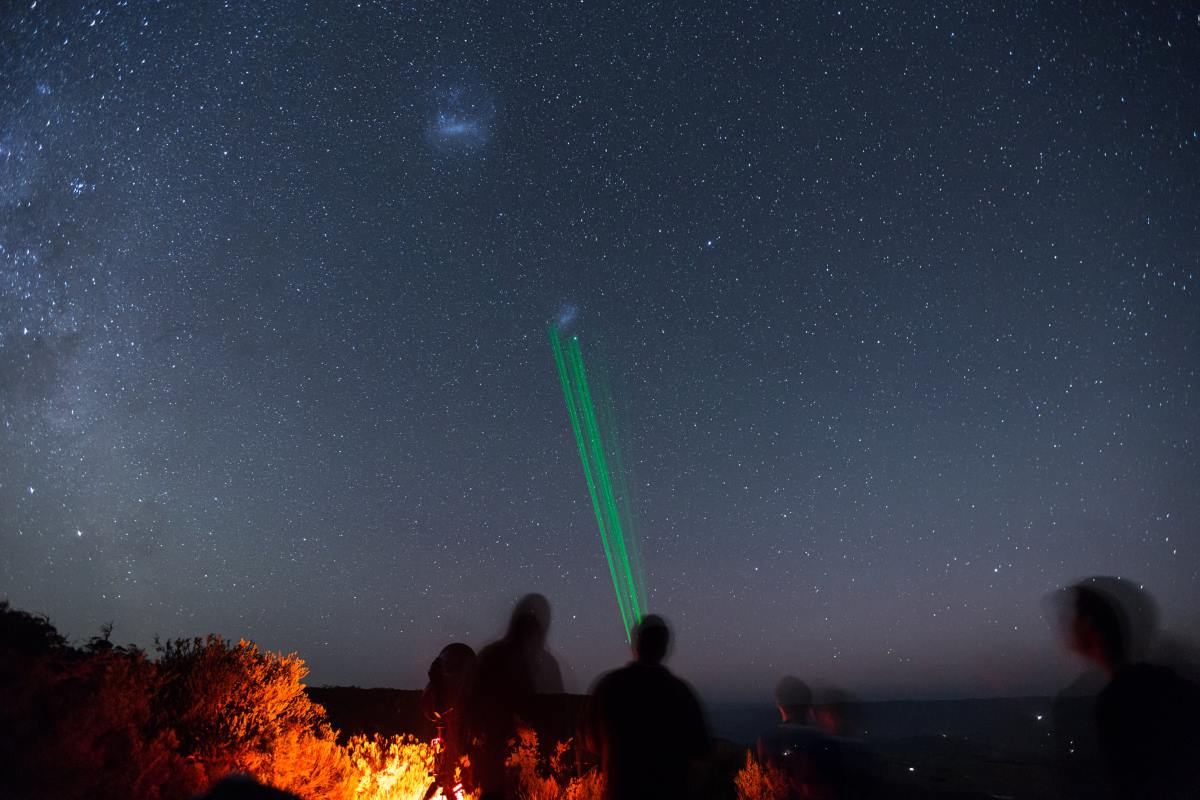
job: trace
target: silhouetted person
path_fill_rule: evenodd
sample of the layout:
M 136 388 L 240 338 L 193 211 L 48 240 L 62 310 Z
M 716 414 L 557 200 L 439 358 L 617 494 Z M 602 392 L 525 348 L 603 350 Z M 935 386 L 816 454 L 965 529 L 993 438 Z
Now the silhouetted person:
M 813 724 L 828 735 L 849 739 L 857 737 L 861 733 L 860 704 L 849 691 L 832 687 L 826 687 L 817 693 L 810 710 L 810 718 Z
M 1142 630 L 1136 615 L 1140 608 L 1124 598 L 1137 597 L 1148 603 L 1148 597 L 1118 579 L 1089 579 L 1069 589 L 1069 642 L 1072 649 L 1095 664 L 1109 679 L 1095 700 L 1096 739 L 1101 759 L 1106 766 L 1117 796 L 1124 798 L 1200 798 L 1200 687 L 1185 679 L 1170 668 L 1133 660 L 1133 656 L 1153 632 Z
M 853 738 L 854 705 L 849 695 L 841 690 L 828 690 L 820 703 L 813 703 L 813 692 L 805 683 L 792 676 L 785 676 L 777 686 L 775 696 L 781 722 L 760 736 L 757 749 L 760 762 L 769 764 L 784 772 L 789 780 L 787 799 L 810 798 L 817 800 L 845 800 L 870 797 L 875 781 L 875 766 L 868 750 Z
M 818 762 L 829 796 L 845 800 L 882 796 L 882 770 L 879 760 L 860 738 L 862 730 L 860 704 L 848 691 L 836 688 L 826 688 L 817 693 L 810 710 L 811 721 L 825 736 L 825 748 Z
M 792 754 L 804 751 L 809 743 L 820 735 L 819 730 L 809 724 L 809 719 L 812 693 L 807 684 L 793 676 L 784 676 L 777 685 L 775 693 L 776 706 L 781 721 L 758 738 L 757 751 L 760 762 L 773 764 L 785 769 Z
M 662 663 L 668 652 L 669 630 L 661 617 L 649 615 L 634 630 L 635 661 L 602 677 L 594 688 L 590 704 L 588 726 L 594 747 L 598 750 L 606 779 L 606 797 L 615 800 L 681 798 L 689 796 L 689 768 L 709 754 L 711 743 L 707 724 L 696 696 L 687 684 L 672 674 Z
M 476 678 L 467 711 L 469 732 L 474 742 L 471 753 L 472 770 L 481 800 L 514 796 L 513 787 L 508 787 L 505 765 L 509 750 L 509 740 L 515 737 L 520 720 L 530 718 L 535 695 L 563 692 L 562 678 L 558 663 L 544 647 L 550 623 L 550 604 L 541 594 L 530 594 L 521 599 L 514 609 L 507 632 L 503 638 L 485 647 L 479 654 Z
M 465 706 L 474 685 L 478 659 L 473 649 L 462 643 L 453 643 L 444 647 L 429 669 L 429 682 L 422 694 L 421 703 L 423 713 L 436 727 L 439 746 L 435 760 L 434 778 L 425 796 L 428 800 L 441 787 L 443 796 L 452 800 L 461 794 L 463 788 L 456 779 L 455 772 L 467 745 L 463 719 Z

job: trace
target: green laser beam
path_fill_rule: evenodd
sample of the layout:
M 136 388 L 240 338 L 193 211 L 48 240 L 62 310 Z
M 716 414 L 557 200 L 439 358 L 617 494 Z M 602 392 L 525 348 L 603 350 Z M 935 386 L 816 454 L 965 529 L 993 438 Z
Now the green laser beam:
M 556 326 L 550 324 L 548 331 L 556 369 L 563 392 L 573 435 L 579 454 L 620 614 L 627 639 L 642 616 L 644 580 L 632 535 L 633 530 L 628 488 L 617 442 L 613 404 L 605 383 L 601 382 L 601 406 L 599 412 L 593 398 L 578 338 L 572 337 L 564 342 Z
M 621 513 L 621 526 L 624 533 L 632 568 L 632 573 L 638 596 L 645 597 L 645 576 L 637 546 L 638 542 L 636 521 L 632 511 L 635 505 L 635 501 L 622 454 L 620 436 L 615 435 L 616 431 L 620 430 L 611 382 L 602 370 L 599 374 L 598 389 L 600 401 L 599 408 L 603 415 L 600 421 L 604 429 L 614 432 L 607 440 L 609 448 L 613 475 L 615 479 L 618 502 L 618 507 Z
M 606 462 L 603 443 L 596 417 L 595 409 L 582 360 L 582 355 L 577 338 L 572 338 L 568 347 L 575 369 L 584 417 L 600 480 L 601 492 L 609 521 L 609 530 L 615 534 L 613 538 L 617 552 L 620 557 L 619 570 L 624 578 L 629 595 L 627 599 L 632 602 L 635 619 L 640 619 L 635 589 L 632 578 L 632 572 L 624 539 L 620 524 L 620 514 L 617 508 L 612 485 L 612 478 Z
M 600 533 L 602 544 L 624 626 L 628 634 L 630 625 L 625 608 L 621 600 L 621 584 L 617 577 L 602 511 L 597 495 L 596 484 L 588 457 L 579 418 L 579 412 L 573 390 L 571 377 L 568 373 L 560 340 L 556 330 L 551 326 L 550 335 L 556 368 L 561 383 L 574 437 L 580 454 L 586 482 Z
M 612 553 L 616 554 L 616 571 L 622 579 L 617 599 L 625 621 L 640 619 L 636 599 L 632 594 L 629 576 L 629 565 L 615 501 L 609 469 L 604 457 L 603 440 L 600 433 L 577 338 L 572 338 L 567 345 L 568 364 L 578 398 L 584 429 L 588 453 L 599 489 L 600 506 Z

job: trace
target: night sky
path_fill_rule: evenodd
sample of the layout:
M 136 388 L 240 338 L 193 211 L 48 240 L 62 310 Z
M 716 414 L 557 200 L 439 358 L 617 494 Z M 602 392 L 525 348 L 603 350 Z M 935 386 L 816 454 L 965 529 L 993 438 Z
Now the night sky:
M 1145 583 L 1175 631 L 1200 631 L 1200 286 L 1200 17 L 1183 2 L 991 3 L 546 3 L 54 2 L 0 2 L 0 593 L 81 641 L 112 621 L 118 643 L 217 632 L 304 656 L 317 683 L 419 687 L 435 651 L 454 638 L 479 646 L 499 633 L 515 598 L 538 589 L 555 605 L 550 641 L 579 690 L 626 657 L 624 637 L 545 330 L 561 316 L 614 387 L 652 609 L 671 620 L 679 640 L 672 664 L 710 698 L 766 696 L 782 672 L 843 684 L 869 697 L 1019 694 L 1057 689 L 1076 669 L 1046 622 L 1045 594 L 1084 574 L 1118 574 Z

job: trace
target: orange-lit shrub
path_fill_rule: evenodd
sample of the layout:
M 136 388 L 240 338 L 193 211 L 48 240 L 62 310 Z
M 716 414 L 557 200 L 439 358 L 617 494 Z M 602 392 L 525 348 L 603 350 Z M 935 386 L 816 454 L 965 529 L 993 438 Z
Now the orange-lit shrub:
M 260 651 L 255 644 L 243 640 L 234 644 L 212 635 L 205 639 L 177 640 L 161 646 L 157 665 L 161 681 L 159 699 L 164 715 L 172 722 L 182 753 L 204 765 L 207 781 L 212 782 L 231 772 L 246 772 L 261 781 L 313 800 L 347 798 L 355 781 L 348 756 L 337 744 L 335 734 L 325 721 L 324 708 L 308 699 L 301 681 L 308 671 L 300 657 Z
M 433 746 L 410 736 L 360 736 L 351 737 L 345 748 L 356 777 L 352 797 L 356 800 L 421 800 L 431 782 L 435 756 Z
M 571 741 L 558 743 L 552 756 L 544 760 L 540 757 L 538 734 L 529 728 L 520 728 L 506 763 L 516 779 L 519 796 L 524 800 L 600 800 L 603 793 L 603 776 L 596 770 L 591 770 L 577 776 L 570 762 Z
M 219 637 L 173 641 L 160 646 L 157 662 L 135 648 L 113 647 L 104 636 L 81 648 L 70 647 L 46 619 L 13 610 L 0 600 L 0 765 L 20 765 L 22 769 L 0 769 L 0 798 L 51 798 L 67 800 L 186 800 L 232 772 L 240 772 L 309 800 L 422 800 L 432 778 L 433 747 L 410 736 L 356 736 L 340 747 L 321 706 L 310 701 L 301 682 L 308 671 L 300 658 L 261 651 L 251 642 L 231 643 Z M 508 762 L 524 800 L 600 800 L 603 780 L 595 769 L 578 776 L 570 758 L 570 742 L 559 744 L 548 758 L 541 758 L 536 732 L 521 731 Z
M 785 800 L 792 795 L 790 778 L 784 771 L 769 764 L 760 764 L 747 752 L 745 765 L 735 776 L 735 787 L 739 800 Z

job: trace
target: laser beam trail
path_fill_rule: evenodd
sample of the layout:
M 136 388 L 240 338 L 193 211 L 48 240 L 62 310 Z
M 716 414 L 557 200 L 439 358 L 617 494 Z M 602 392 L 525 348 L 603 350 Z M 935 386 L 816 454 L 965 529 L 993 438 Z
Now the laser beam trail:
M 600 406 L 598 410 L 590 387 L 577 335 L 565 339 L 554 324 L 547 326 L 556 368 L 562 388 L 573 435 L 579 452 L 586 482 L 627 640 L 642 616 L 644 585 L 633 531 L 628 486 L 621 461 L 616 432 L 614 406 L 606 383 L 601 381 Z

